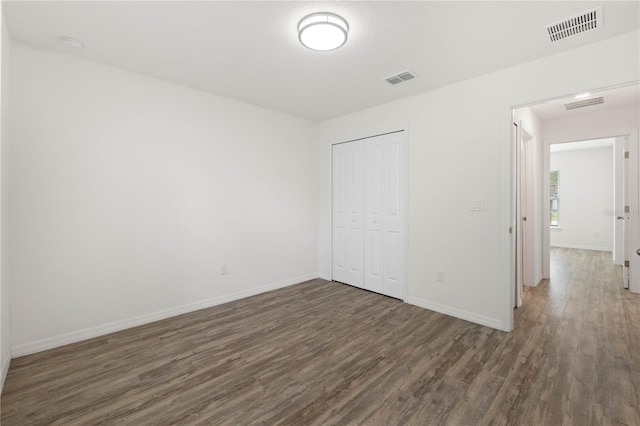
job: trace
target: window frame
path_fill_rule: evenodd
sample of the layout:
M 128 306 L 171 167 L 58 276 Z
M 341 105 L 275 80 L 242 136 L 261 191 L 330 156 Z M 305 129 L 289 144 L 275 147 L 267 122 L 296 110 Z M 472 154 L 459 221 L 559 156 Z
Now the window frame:
M 549 202 L 550 210 L 549 221 L 550 227 L 557 228 L 560 226 L 560 207 L 559 174 L 559 170 L 551 170 L 549 176 L 550 181 L 549 188 Z M 554 186 L 552 177 L 555 172 L 555 196 L 553 190 L 553 186 Z M 553 220 L 553 216 L 554 210 L 556 218 L 555 223 Z M 553 209 L 554 201 L 556 206 L 555 210 Z

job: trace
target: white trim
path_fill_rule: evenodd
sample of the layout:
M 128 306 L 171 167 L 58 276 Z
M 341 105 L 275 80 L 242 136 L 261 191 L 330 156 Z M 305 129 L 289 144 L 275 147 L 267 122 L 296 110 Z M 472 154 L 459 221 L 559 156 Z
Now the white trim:
M 498 319 L 487 317 L 470 312 L 435 303 L 423 299 L 412 297 L 406 298 L 406 303 L 454 317 L 492 328 L 504 331 L 511 331 Z
M 513 331 L 514 318 L 513 313 L 515 294 L 515 264 L 512 259 L 515 258 L 513 242 L 515 227 L 515 219 L 512 214 L 513 192 L 513 179 L 516 173 L 513 169 L 514 165 L 512 157 L 514 153 L 513 113 L 514 109 L 510 107 L 507 111 L 505 108 L 504 123 L 504 145 L 502 163 L 502 204 L 501 229 L 502 233 L 501 246 L 501 265 L 504 265 L 501 278 L 503 285 L 503 309 L 502 313 L 503 319 L 500 329 L 506 331 Z
M 216 297 L 175 307 L 127 319 L 64 334 L 17 345 L 11 348 L 12 353 L 14 357 L 27 355 L 96 337 L 137 326 L 161 320 L 178 315 L 203 309 L 263 293 L 318 278 L 318 274 L 314 273 L 271 284 L 253 288 L 228 295 Z
M 0 374 L 0 393 L 1 395 L 2 391 L 8 372 L 10 366 L 10 362 L 12 358 L 12 352 L 10 348 L 4 358 L 5 360 L 2 365 L 1 367 Z
M 561 232 L 561 226 L 551 227 L 550 212 L 550 203 L 543 200 L 542 205 L 542 269 L 543 277 L 549 279 L 550 277 L 550 245 L 551 233 L 554 228 Z M 542 164 L 542 195 L 544 195 L 550 186 L 550 144 L 544 140 L 542 142 L 543 147 Z
M 549 247 L 568 248 L 575 249 L 590 250 L 599 251 L 612 252 L 612 247 L 597 246 L 577 244 L 567 243 L 551 243 Z
M 403 255 L 402 259 L 403 265 L 403 295 L 402 299 L 406 304 L 406 301 L 409 296 L 409 263 L 408 258 L 410 253 L 409 248 L 409 184 L 410 179 L 409 170 L 409 154 L 410 144 L 409 123 L 407 123 L 402 130 L 404 138 L 403 143 L 403 166 L 402 187 L 403 191 L 402 195 L 403 199 L 403 215 L 402 219 L 403 223 Z

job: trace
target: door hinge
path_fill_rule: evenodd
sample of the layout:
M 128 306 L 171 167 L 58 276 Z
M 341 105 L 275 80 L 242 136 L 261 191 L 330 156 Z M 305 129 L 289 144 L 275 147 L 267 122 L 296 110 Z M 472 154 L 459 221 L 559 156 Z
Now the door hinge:
M 624 156 L 625 159 L 629 159 L 630 157 L 629 158 L 629 154 L 630 156 L 629 151 L 625 151 Z
M 624 211 L 626 213 L 630 213 L 630 208 L 629 206 L 625 206 Z
M 630 265 L 630 264 L 629 260 L 625 260 L 624 262 L 624 266 L 627 267 L 631 266 Z

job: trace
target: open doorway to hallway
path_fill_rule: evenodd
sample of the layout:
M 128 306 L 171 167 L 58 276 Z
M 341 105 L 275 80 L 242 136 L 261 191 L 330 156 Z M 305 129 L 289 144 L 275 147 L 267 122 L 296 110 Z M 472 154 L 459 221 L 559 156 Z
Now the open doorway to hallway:
M 600 90 L 513 109 L 514 141 L 512 192 L 513 200 L 514 232 L 512 238 L 514 269 L 514 307 L 526 304 L 526 288 L 536 286 L 552 277 L 553 270 L 550 264 L 552 246 L 570 249 L 608 252 L 611 263 L 621 265 L 620 286 L 630 285 L 630 291 L 640 292 L 640 256 L 636 255 L 636 249 L 640 248 L 640 230 L 638 226 L 638 189 L 639 185 L 638 132 L 640 125 L 640 87 L 635 83 L 626 86 Z
M 604 258 L 617 265 L 620 270 L 618 283 L 628 288 L 628 274 L 623 273 L 624 255 L 624 187 L 623 150 L 619 149 L 625 142 L 623 137 L 608 138 L 553 144 L 549 145 L 549 188 L 550 276 L 554 278 L 555 271 L 568 265 L 553 265 L 565 258 L 556 255 L 554 248 L 563 248 L 572 250 L 602 252 Z

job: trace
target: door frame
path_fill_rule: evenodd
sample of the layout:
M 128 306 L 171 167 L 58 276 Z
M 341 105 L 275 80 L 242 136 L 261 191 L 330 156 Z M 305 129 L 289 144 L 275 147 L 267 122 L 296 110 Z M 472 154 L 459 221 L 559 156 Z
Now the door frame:
M 625 150 L 630 153 L 628 163 L 624 163 L 624 192 L 625 204 L 630 206 L 630 212 L 625 214 L 624 235 L 625 244 L 623 257 L 632 264 L 629 268 L 624 267 L 623 273 L 629 278 L 629 282 L 634 282 L 633 287 L 636 293 L 640 293 L 640 259 L 635 259 L 631 257 L 636 252 L 632 247 L 640 248 L 640 226 L 638 222 L 639 203 L 638 199 L 639 189 L 639 174 L 640 162 L 638 144 L 638 129 L 629 129 L 627 130 L 606 130 L 575 136 L 553 139 L 544 141 L 543 182 L 544 189 L 549 187 L 550 160 L 550 146 L 556 144 L 586 141 L 597 139 L 615 139 L 621 137 L 625 139 Z M 547 279 L 550 274 L 550 248 L 549 203 L 544 203 L 543 208 L 543 268 L 548 268 L 542 272 Z M 629 195 L 635 193 L 635 197 Z

